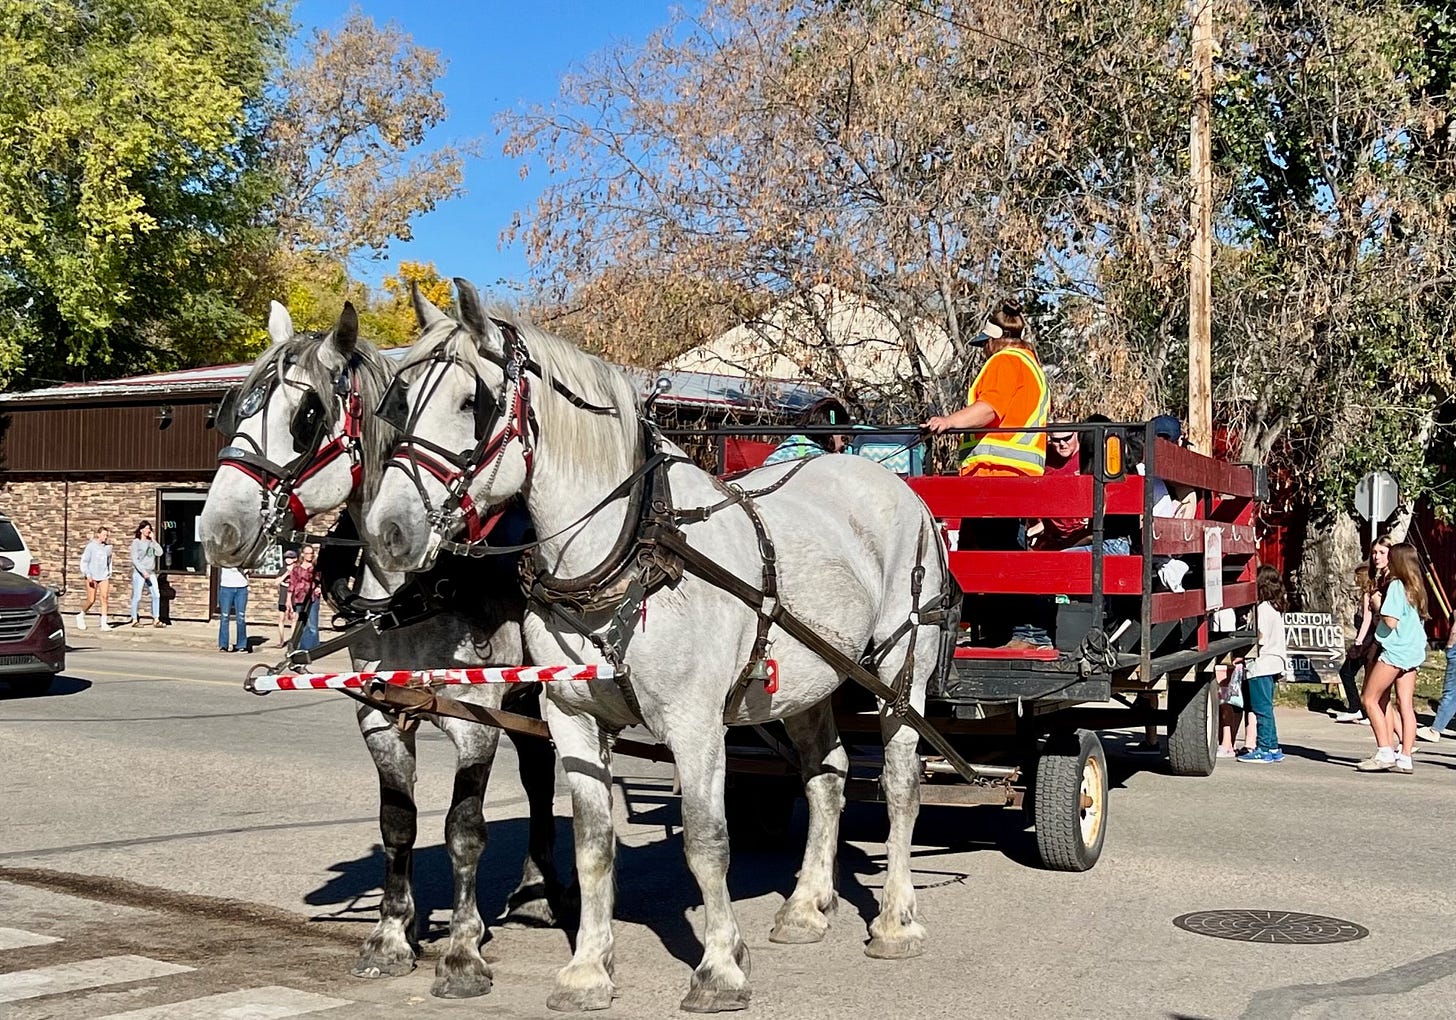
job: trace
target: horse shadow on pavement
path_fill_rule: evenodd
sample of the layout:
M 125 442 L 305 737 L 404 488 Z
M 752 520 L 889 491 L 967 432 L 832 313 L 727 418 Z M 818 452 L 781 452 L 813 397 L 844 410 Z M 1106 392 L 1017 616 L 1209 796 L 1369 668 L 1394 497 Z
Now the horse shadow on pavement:
M 675 958 L 693 967 L 701 960 L 702 943 L 693 925 L 702 900 L 685 860 L 679 801 L 666 782 L 619 780 L 616 794 L 627 807 L 627 826 L 618 828 L 616 920 L 650 929 Z M 1026 815 L 1019 809 L 957 808 L 928 805 L 922 807 L 915 838 L 918 858 L 987 850 L 999 851 L 1019 863 L 1035 866 L 1036 854 Z M 877 895 L 883 879 L 887 815 L 883 804 L 849 803 L 843 816 L 838 854 L 840 907 L 838 924 L 851 923 L 855 913 L 866 928 L 879 911 Z M 790 828 L 774 846 L 732 849 L 728 885 L 735 903 L 772 895 L 784 900 L 792 890 L 802 858 L 807 829 L 807 805 L 799 799 Z M 330 865 L 333 877 L 304 897 L 308 905 L 321 909 L 312 920 L 375 923 L 384 868 L 383 847 L 374 843 L 366 854 Z M 528 825 L 526 818 L 493 819 L 477 877 L 480 911 L 489 928 L 496 925 L 519 878 L 526 851 Z M 414 886 L 420 943 L 427 945 L 447 938 L 453 893 L 449 856 L 442 842 L 420 842 L 414 853 Z M 572 836 L 569 818 L 557 818 L 557 865 L 564 882 L 572 881 Z M 914 884 L 921 889 L 967 880 L 968 875 L 932 865 L 914 868 Z M 421 833 L 443 821 L 438 814 L 421 818 Z M 574 941 L 574 918 L 566 935 Z

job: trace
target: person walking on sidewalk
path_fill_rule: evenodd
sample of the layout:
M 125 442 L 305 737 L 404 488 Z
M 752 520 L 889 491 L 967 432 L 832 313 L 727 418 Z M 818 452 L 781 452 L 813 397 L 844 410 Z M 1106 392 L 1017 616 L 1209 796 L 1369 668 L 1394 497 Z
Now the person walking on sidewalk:
M 290 578 L 298 559 L 298 553 L 292 549 L 284 552 L 284 568 L 278 579 L 278 646 L 283 647 L 288 639 L 287 625 L 292 623 L 294 619 L 290 598 Z
M 1256 746 L 1236 759 L 1241 762 L 1258 763 L 1278 763 L 1285 757 L 1279 746 L 1274 710 L 1274 693 L 1276 680 L 1288 671 L 1288 654 L 1283 613 L 1287 605 L 1286 591 L 1280 573 L 1270 565 L 1261 565 L 1257 573 L 1257 605 L 1255 611 L 1257 634 L 1256 656 L 1246 664 L 1247 683 L 1250 707 L 1257 718 Z
M 153 539 L 152 524 L 144 519 L 136 527 L 130 549 L 130 556 L 133 568 L 130 610 L 131 626 L 140 626 L 139 609 L 142 592 L 148 586 L 151 590 L 151 608 L 154 628 L 166 626 L 160 619 L 160 591 L 157 570 L 163 550 Z
M 232 567 L 222 567 L 219 576 L 218 598 L 220 615 L 218 639 L 219 652 L 251 652 L 248 642 L 245 617 L 248 598 L 248 578 L 242 570 Z M 236 641 L 230 646 L 228 639 L 230 618 L 236 618 Z
M 1415 730 L 1418 739 L 1429 742 L 1438 742 L 1456 715 L 1456 614 L 1452 615 L 1448 639 L 1445 647 L 1446 661 L 1442 695 L 1432 724 Z
M 1367 678 L 1363 694 L 1363 705 L 1376 739 L 1376 754 L 1355 766 L 1361 772 L 1392 771 L 1406 775 L 1413 772 L 1411 754 L 1415 738 L 1414 692 L 1417 670 L 1426 659 L 1426 635 L 1423 621 L 1427 614 L 1427 598 L 1418 553 L 1410 543 L 1398 543 L 1390 548 L 1387 571 L 1389 579 L 1376 624 L 1375 639 L 1380 648 L 1377 660 Z M 1387 714 L 1394 689 L 1400 718 L 1401 746 L 1396 748 L 1391 724 Z
M 100 611 L 100 630 L 110 630 L 109 617 L 109 595 L 110 581 L 113 571 L 113 552 L 109 537 L 109 529 L 103 526 L 96 529 L 93 539 L 87 543 L 81 555 L 80 567 L 86 586 L 86 595 L 83 607 L 76 617 L 76 624 L 79 630 L 86 630 L 86 613 L 99 602 Z
M 1346 697 L 1346 711 L 1331 711 L 1331 716 L 1336 722 L 1362 723 L 1366 722 L 1361 702 L 1360 685 L 1357 681 L 1363 673 L 1368 674 L 1374 638 L 1373 634 L 1375 621 L 1379 614 L 1380 597 L 1375 578 L 1375 571 L 1372 561 L 1365 561 L 1355 568 L 1353 577 L 1358 595 L 1354 621 L 1357 635 L 1347 651 L 1339 673 Z M 1382 552 L 1388 556 L 1388 548 Z
M 314 545 L 305 545 L 300 552 L 300 556 L 289 575 L 289 593 L 290 603 L 296 618 L 305 622 L 299 634 L 298 650 L 310 650 L 319 644 L 319 632 L 318 617 L 321 586 L 316 563 L 317 553 Z

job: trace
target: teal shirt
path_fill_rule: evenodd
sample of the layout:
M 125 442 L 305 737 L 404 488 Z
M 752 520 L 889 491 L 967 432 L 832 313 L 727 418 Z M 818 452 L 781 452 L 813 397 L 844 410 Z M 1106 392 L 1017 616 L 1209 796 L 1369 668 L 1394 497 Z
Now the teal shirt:
M 825 449 L 809 437 L 795 434 L 790 436 L 778 445 L 763 462 L 763 466 L 810 458 L 824 454 Z
M 1390 582 L 1379 611 L 1381 618 L 1377 623 L 1375 637 L 1381 647 L 1380 660 L 1403 670 L 1418 668 L 1426 660 L 1426 634 L 1422 620 L 1407 598 L 1403 582 L 1397 579 Z M 1384 617 L 1396 618 L 1395 628 L 1388 627 Z

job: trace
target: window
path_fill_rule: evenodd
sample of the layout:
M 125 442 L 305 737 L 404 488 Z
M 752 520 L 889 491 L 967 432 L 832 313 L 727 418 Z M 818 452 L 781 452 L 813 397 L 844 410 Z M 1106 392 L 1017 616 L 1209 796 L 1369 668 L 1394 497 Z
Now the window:
M 0 520 L 0 552 L 16 552 L 25 551 L 26 547 L 13 524 L 7 520 Z
M 186 491 L 168 492 L 159 492 L 159 515 L 160 525 L 156 532 L 157 541 L 163 548 L 163 570 L 175 572 L 204 573 L 207 568 L 204 552 L 198 537 L 198 522 L 207 494 L 200 491 Z

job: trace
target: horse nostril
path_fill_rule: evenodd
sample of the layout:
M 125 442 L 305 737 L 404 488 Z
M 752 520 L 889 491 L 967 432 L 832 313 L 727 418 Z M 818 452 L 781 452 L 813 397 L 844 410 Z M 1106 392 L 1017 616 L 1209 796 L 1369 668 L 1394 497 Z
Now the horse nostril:
M 407 552 L 410 544 L 404 529 L 397 523 L 392 523 L 387 526 L 383 536 L 384 545 L 389 554 L 398 559 L 402 559 Z

